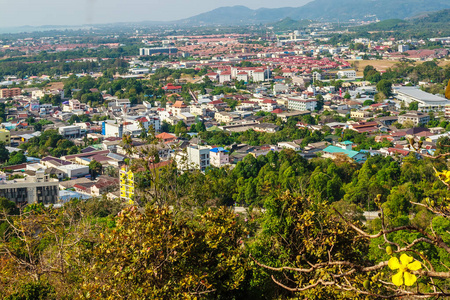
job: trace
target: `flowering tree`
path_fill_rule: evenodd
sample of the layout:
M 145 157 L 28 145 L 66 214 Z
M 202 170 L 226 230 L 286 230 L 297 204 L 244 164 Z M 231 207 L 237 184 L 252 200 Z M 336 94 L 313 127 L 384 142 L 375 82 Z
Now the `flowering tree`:
M 278 227 L 276 235 L 271 227 L 270 237 L 265 244 L 255 246 L 252 252 L 252 257 L 256 265 L 269 272 L 273 282 L 285 289 L 311 299 L 319 299 L 333 294 L 335 298 L 348 298 L 362 296 L 372 298 L 418 297 L 423 298 L 449 296 L 448 284 L 450 277 L 450 221 L 450 197 L 443 197 L 433 200 L 425 199 L 420 203 L 410 203 L 422 208 L 421 214 L 428 214 L 424 224 L 400 223 L 390 223 L 386 216 L 391 208 L 381 204 L 381 194 L 376 201 L 380 208 L 379 229 L 371 232 L 347 211 L 339 211 L 322 204 L 315 204 L 303 197 L 288 194 L 279 199 L 274 206 L 268 205 L 268 216 L 281 221 L 275 225 L 273 220 L 265 225 Z M 438 172 L 437 176 L 444 182 L 450 177 L 450 172 Z M 263 251 L 264 255 L 259 255 L 263 249 L 271 249 L 269 254 Z

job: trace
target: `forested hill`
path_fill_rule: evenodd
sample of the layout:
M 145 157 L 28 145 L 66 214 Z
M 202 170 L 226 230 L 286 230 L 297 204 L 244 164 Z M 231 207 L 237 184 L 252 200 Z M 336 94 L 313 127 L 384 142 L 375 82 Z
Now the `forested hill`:
M 411 32 L 409 33 L 416 35 L 420 35 L 420 33 L 431 35 L 447 36 L 450 35 L 450 8 L 435 12 L 424 14 L 403 20 L 399 19 L 389 19 L 380 22 L 354 28 L 352 28 L 352 31 L 364 32 L 377 31 L 397 31 L 405 33 Z

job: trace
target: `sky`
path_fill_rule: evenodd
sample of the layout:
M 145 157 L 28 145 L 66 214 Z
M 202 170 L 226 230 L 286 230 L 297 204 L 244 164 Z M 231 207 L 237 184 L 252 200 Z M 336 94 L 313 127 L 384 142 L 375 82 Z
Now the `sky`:
M 279 7 L 299 7 L 311 0 L 233 0 L 229 1 L 207 0 L 39 0 L 0 0 L 0 28 L 7 27 L 53 25 L 74 25 L 140 21 L 172 21 L 190 17 L 223 6 L 243 5 L 253 9 L 264 7 L 270 8 Z

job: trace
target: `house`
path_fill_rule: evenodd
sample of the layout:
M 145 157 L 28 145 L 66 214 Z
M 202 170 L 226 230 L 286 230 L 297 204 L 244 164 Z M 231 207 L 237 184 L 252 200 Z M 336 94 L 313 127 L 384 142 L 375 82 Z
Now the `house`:
M 335 159 L 339 154 L 344 155 L 350 158 L 351 158 L 357 162 L 362 163 L 366 160 L 366 155 L 360 152 L 352 150 L 352 145 L 354 144 L 350 141 L 345 141 L 341 143 L 337 143 L 336 146 L 332 145 L 329 146 L 322 150 L 323 155 L 322 156 L 322 157 Z
M 257 124 L 253 125 L 253 129 L 254 131 L 270 133 L 274 133 L 280 130 L 280 127 L 274 124 L 270 123 L 260 123 L 262 124 Z
M 368 133 L 376 132 L 380 130 L 379 126 L 377 122 L 360 122 L 358 123 L 349 125 L 349 129 L 353 130 L 359 133 L 370 132 Z
M 372 112 L 366 111 L 351 111 L 350 116 L 352 118 L 358 119 L 362 119 L 369 118 L 373 116 Z
M 280 142 L 277 144 L 278 148 L 285 149 L 289 149 L 293 150 L 297 152 L 297 151 L 301 151 L 301 147 L 297 144 L 293 142 Z
M 235 120 L 238 120 L 239 118 L 237 115 L 225 112 L 216 112 L 214 116 L 214 119 L 219 123 L 226 123 L 226 124 L 230 123 Z
M 176 86 L 171 83 L 168 83 L 167 85 L 162 88 L 166 93 L 180 93 L 182 91 L 182 87 L 180 86 Z
M 190 108 L 182 101 L 176 101 L 175 104 L 172 105 L 167 108 L 169 109 L 167 109 L 170 114 L 171 112 L 173 116 L 177 116 L 182 114 L 183 113 L 188 113 L 190 112 Z
M 177 138 L 176 136 L 169 133 L 164 132 L 162 133 L 155 136 L 155 137 L 165 143 L 173 142 L 177 140 Z

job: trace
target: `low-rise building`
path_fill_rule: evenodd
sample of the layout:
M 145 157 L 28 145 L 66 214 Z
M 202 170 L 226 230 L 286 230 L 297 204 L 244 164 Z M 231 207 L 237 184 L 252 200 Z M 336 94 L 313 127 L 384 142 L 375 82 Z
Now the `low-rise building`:
M 398 100 L 405 102 L 406 106 L 413 102 L 417 102 L 420 111 L 443 111 L 447 108 L 445 107 L 450 104 L 450 101 L 442 97 L 423 91 L 416 87 L 407 87 L 402 86 L 398 87 L 393 87 L 394 94 Z
M 11 136 L 10 131 L 4 128 L 0 128 L 0 142 L 2 142 L 7 146 L 9 146 L 11 143 Z
M 312 111 L 316 109 L 317 103 L 317 99 L 313 98 L 311 99 L 293 98 L 289 98 L 288 101 L 288 109 L 300 111 L 308 111 L 306 110 Z
M 58 202 L 58 191 L 59 183 L 58 179 L 53 179 L 47 174 L 45 174 L 45 170 L 41 169 L 36 171 L 36 176 L 28 176 L 22 179 L 6 180 L 6 176 L 5 173 L 0 173 L 0 197 L 4 197 L 13 201 L 17 204 L 29 204 L 33 203 L 54 204 Z
M 337 143 L 336 145 L 331 145 L 322 150 L 323 155 L 321 156 L 325 158 L 330 158 L 334 159 L 340 155 L 344 155 L 354 160 L 359 163 L 363 163 L 366 159 L 366 155 L 357 151 L 352 150 L 352 147 L 353 143 L 349 141 L 345 141 L 341 143 Z
M 301 146 L 293 142 L 280 142 L 277 144 L 278 148 L 285 149 L 290 149 L 296 151 L 301 151 Z
M 398 123 L 403 124 L 407 121 L 411 121 L 414 125 L 427 124 L 430 120 L 430 118 L 428 114 L 426 114 L 418 112 L 408 112 L 408 113 L 401 115 L 399 115 L 398 119 Z
M 226 124 L 230 123 L 235 120 L 238 120 L 239 118 L 238 116 L 227 112 L 216 112 L 214 116 L 214 119 L 219 123 L 224 123 Z
M 65 138 L 78 138 L 82 136 L 82 131 L 80 126 L 63 126 L 58 129 L 59 133 L 60 134 Z
M 355 79 L 356 77 L 356 71 L 354 70 L 341 70 L 337 72 L 337 75 L 338 79 L 348 78 L 349 79 Z
M 350 117 L 353 118 L 358 119 L 362 119 L 369 118 L 373 116 L 373 113 L 369 111 L 351 111 L 350 113 Z

